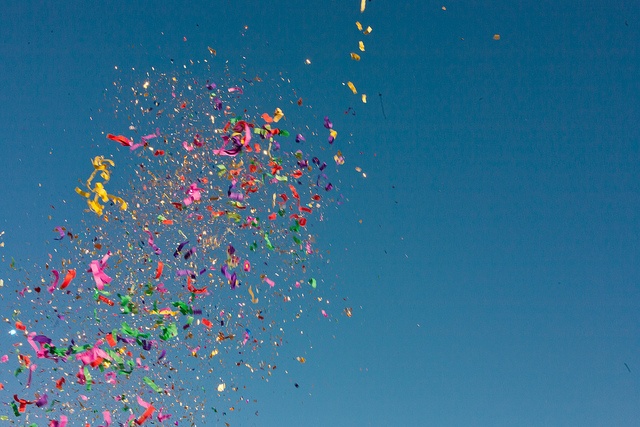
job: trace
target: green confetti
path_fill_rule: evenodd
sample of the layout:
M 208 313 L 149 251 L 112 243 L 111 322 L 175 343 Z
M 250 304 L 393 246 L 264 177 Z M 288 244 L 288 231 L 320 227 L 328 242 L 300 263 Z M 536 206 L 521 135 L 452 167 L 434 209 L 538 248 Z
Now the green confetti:
M 264 238 L 266 245 L 267 248 L 273 250 L 274 248 L 274 247 L 270 241 L 268 236 L 269 235 L 265 233 Z
M 143 376 L 143 381 L 156 392 L 158 393 L 162 393 L 163 391 L 163 389 L 158 386 L 152 379 L 146 376 L 144 378 Z
M 165 341 L 177 336 L 178 334 L 177 328 L 175 324 L 169 324 L 171 325 L 162 327 L 162 333 L 160 334 L 160 338 Z

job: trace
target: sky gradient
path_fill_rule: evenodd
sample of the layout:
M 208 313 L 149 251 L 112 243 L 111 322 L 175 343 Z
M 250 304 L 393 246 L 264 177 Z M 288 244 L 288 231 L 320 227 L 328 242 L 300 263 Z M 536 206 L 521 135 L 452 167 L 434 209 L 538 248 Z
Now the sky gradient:
M 337 176 L 344 203 L 332 207 L 315 229 L 324 251 L 318 271 L 340 305 L 353 307 L 353 317 L 308 319 L 302 335 L 293 324 L 282 357 L 289 373 L 278 372 L 268 382 L 246 379 L 254 404 L 244 411 L 197 421 L 196 425 L 325 426 L 568 426 L 635 425 L 640 417 L 640 127 L 640 56 L 640 6 L 632 2 L 492 2 L 370 1 L 361 15 L 358 2 L 244 1 L 109 3 L 92 6 L 73 0 L 63 7 L 28 1 L 8 6 L 0 19 L 0 75 L 4 77 L 0 113 L 0 228 L 3 319 L 19 304 L 17 292 L 26 283 L 40 283 L 40 272 L 24 279 L 45 262 L 54 244 L 54 226 L 81 227 L 86 204 L 74 191 L 95 155 L 115 156 L 114 188 L 125 190 L 128 177 L 115 177 L 132 154 L 105 138 L 106 133 L 128 134 L 128 114 L 117 111 L 114 81 L 126 88 L 143 82 L 147 73 L 179 72 L 191 60 L 212 59 L 207 47 L 216 48 L 215 67 L 235 78 L 262 76 L 265 85 L 253 84 L 254 100 L 264 90 L 263 108 L 295 109 L 290 101 L 302 96 L 310 126 L 322 129 L 322 118 L 329 114 L 339 135 L 326 154 L 341 150 L 347 160 Z M 2 403 L 25 390 L 15 380 L 12 364 L 0 365 Z M 367 46 L 358 62 L 349 59 L 361 39 Z M 10 416 L 7 425 L 23 425 L 4 404 L 0 413 Z M 374 29 L 366 37 L 356 30 L 355 20 Z M 12 341 L 2 341 L 0 355 L 12 352 Z M 290 363 L 302 350 L 307 363 Z M 348 80 L 358 87 L 356 96 L 345 85 Z M 7 323 L 1 332 L 5 337 L 13 326 Z M 9 268 L 13 257 L 21 270 Z

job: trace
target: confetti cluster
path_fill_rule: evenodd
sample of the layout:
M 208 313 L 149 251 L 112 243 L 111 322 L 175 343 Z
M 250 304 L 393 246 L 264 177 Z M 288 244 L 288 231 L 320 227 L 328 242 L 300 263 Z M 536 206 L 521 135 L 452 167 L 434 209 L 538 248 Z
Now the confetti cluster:
M 247 385 L 252 380 L 267 380 L 276 370 L 280 348 L 287 343 L 285 331 L 291 323 L 307 320 L 326 321 L 337 315 L 351 316 L 351 308 L 333 308 L 324 292 L 320 266 L 324 260 L 313 229 L 325 220 L 326 211 L 343 203 L 335 177 L 345 160 L 341 152 L 332 151 L 337 134 L 329 117 L 315 117 L 313 123 L 292 123 L 285 111 L 303 105 L 294 99 L 287 105 L 265 106 L 252 95 L 262 80 L 234 79 L 204 61 L 174 74 L 150 73 L 134 87 L 118 82 L 106 91 L 116 101 L 116 118 L 123 130 L 108 132 L 99 147 L 105 151 L 86 164 L 90 177 L 77 192 L 88 204 L 81 223 L 55 226 L 52 253 L 40 268 L 42 277 L 14 280 L 17 308 L 3 319 L 10 325 L 14 351 L 1 357 L 4 364 L 11 365 L 21 392 L 5 402 L 10 410 L 0 416 L 15 425 L 141 425 L 150 421 L 176 426 L 242 409 L 252 402 Z M 293 356 L 294 363 L 306 363 L 306 357 Z M 12 261 L 16 277 L 23 270 Z

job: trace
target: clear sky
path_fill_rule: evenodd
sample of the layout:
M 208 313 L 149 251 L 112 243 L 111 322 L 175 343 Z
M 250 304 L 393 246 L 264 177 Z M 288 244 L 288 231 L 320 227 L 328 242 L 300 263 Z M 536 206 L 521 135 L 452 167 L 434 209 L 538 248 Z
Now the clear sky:
M 109 409 L 115 426 L 130 415 L 113 397 L 125 393 L 136 417 L 144 411 L 135 401 L 136 393 L 176 414 L 161 425 L 349 426 L 633 426 L 640 420 L 640 56 L 640 7 L 636 2 L 538 1 L 368 1 L 362 14 L 359 1 L 197 1 L 45 4 L 27 1 L 4 5 L 0 20 L 0 181 L 0 266 L 2 318 L 0 353 L 9 359 L 0 365 L 0 423 L 22 426 L 67 416 L 71 426 L 103 423 L 102 410 Z M 278 281 L 273 291 L 260 282 L 266 320 L 274 325 L 259 349 L 240 356 L 242 333 L 215 358 L 191 357 L 185 347 L 168 346 L 167 363 L 154 362 L 160 347 L 149 355 L 150 370 L 111 385 L 96 371 L 97 383 L 90 392 L 77 383 L 78 360 L 57 363 L 37 358 L 15 321 L 24 323 L 28 331 L 92 344 L 124 320 L 141 327 L 143 323 L 94 301 L 89 262 L 104 255 L 104 251 L 82 252 L 95 236 L 126 253 L 128 243 L 150 253 L 148 266 L 122 254 L 109 260 L 113 295 L 126 292 L 126 274 L 156 265 L 157 260 L 136 220 L 102 222 L 74 190 L 92 172 L 91 159 L 101 154 L 116 163 L 106 190 L 124 199 L 143 201 L 139 211 L 155 215 L 153 195 L 142 195 L 139 163 L 174 172 L 180 158 L 193 155 L 182 148 L 177 128 L 205 129 L 206 79 L 221 85 L 216 91 L 239 114 L 261 127 L 260 114 L 282 108 L 286 118 L 278 123 L 293 134 L 282 142 L 284 157 L 296 151 L 295 133 L 305 133 L 308 140 L 298 146 L 329 163 L 327 175 L 336 188 L 323 194 L 322 217 L 306 227 L 318 252 L 300 278 L 317 277 L 318 289 L 284 291 L 290 262 L 260 250 L 250 259 Z M 163 103 L 173 99 L 167 81 L 174 75 L 191 115 L 170 119 L 141 111 L 152 104 L 133 105 L 133 88 L 142 93 L 145 80 Z M 153 142 L 168 153 L 160 160 L 144 148 L 132 151 L 105 137 L 109 133 L 138 140 L 158 127 L 164 135 Z M 46 292 L 54 267 L 63 275 L 71 265 L 79 272 L 68 292 Z M 180 237 L 151 223 L 168 265 Z M 15 394 L 27 401 L 50 389 L 47 407 L 30 406 L 17 418 L 10 405 Z M 199 303 L 211 318 L 221 309 L 232 311 L 241 300 L 231 298 Z M 141 380 L 146 374 L 168 388 L 172 380 L 180 390 L 153 395 Z M 37 367 L 27 388 L 27 372 L 18 373 L 18 353 L 28 355 Z M 329 116 L 338 135 L 333 145 L 327 143 L 323 117 Z M 56 225 L 82 236 L 57 241 Z M 202 325 L 193 328 L 210 344 L 218 331 L 216 323 L 209 336 Z M 212 132 L 204 149 L 210 153 L 222 143 Z M 243 363 L 279 365 L 251 373 Z M 239 85 L 245 93 L 236 99 L 226 89 Z M 356 20 L 373 29 L 367 36 L 356 28 Z M 239 230 L 234 245 L 248 253 Z M 54 388 L 60 376 L 67 378 L 62 390 Z M 245 283 L 239 290 L 250 308 Z M 332 160 L 340 149 L 345 165 Z M 345 85 L 350 80 L 357 87 L 357 96 Z

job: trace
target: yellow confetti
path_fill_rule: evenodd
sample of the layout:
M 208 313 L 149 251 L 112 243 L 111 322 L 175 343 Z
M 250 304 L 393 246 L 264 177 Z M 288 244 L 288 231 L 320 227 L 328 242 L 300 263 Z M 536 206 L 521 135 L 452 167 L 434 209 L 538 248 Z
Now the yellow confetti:
M 350 55 L 351 55 L 351 59 L 356 60 L 354 61 L 358 61 L 360 60 L 360 56 L 357 54 L 352 52 Z
M 75 190 L 79 195 L 88 199 L 87 203 L 91 211 L 100 216 L 102 215 L 104 206 L 99 203 L 99 200 L 106 202 L 110 200 L 115 204 L 120 204 L 120 209 L 124 211 L 127 210 L 128 205 L 124 200 L 116 196 L 108 194 L 104 188 L 104 184 L 110 180 L 110 176 L 109 165 L 115 166 L 113 161 L 106 159 L 102 156 L 96 156 L 92 162 L 94 170 L 87 180 L 85 184 L 88 190 L 94 194 L 93 200 L 90 199 L 91 193 L 84 191 L 76 186 Z M 91 184 L 97 173 L 105 182 L 97 182 L 92 189 Z
M 360 22 L 356 21 L 355 23 L 358 30 L 361 31 L 362 31 L 363 28 Z
M 500 35 L 498 34 L 494 34 L 493 36 L 493 40 L 500 40 Z
M 372 31 L 372 27 L 370 26 L 369 25 L 363 33 L 365 34 L 363 35 L 367 35 L 371 33 Z
M 274 113 L 273 122 L 277 122 L 284 117 L 284 113 L 283 112 L 280 108 L 276 108 Z
M 361 0 L 360 11 L 362 14 L 365 10 L 366 6 L 366 0 Z
M 218 392 L 223 392 L 225 390 L 226 386 L 224 383 L 220 383 L 222 384 L 219 384 L 217 388 Z
M 361 41 L 359 41 L 359 47 L 360 51 L 364 52 L 365 51 L 365 47 L 363 42 Z
M 257 304 L 258 303 L 258 299 L 254 296 L 254 293 L 252 289 L 251 284 L 248 289 L 248 293 L 249 293 L 251 297 L 251 301 L 253 304 Z
M 351 90 L 354 93 L 352 94 L 357 94 L 357 90 L 354 84 L 350 81 L 349 82 L 348 80 L 347 85 Z
M 361 97 L 363 103 L 367 103 L 367 96 L 366 94 L 362 94 Z

